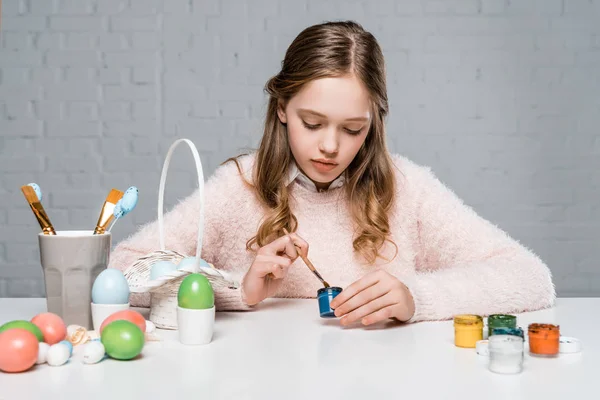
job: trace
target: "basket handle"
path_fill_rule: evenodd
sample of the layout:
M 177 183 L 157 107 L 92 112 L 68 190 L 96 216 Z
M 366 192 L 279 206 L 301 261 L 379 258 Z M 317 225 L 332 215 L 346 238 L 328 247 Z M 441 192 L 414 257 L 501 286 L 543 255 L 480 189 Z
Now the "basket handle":
M 173 143 L 169 149 L 164 162 L 160 180 L 158 203 L 158 216 L 159 236 L 160 246 L 161 250 L 165 251 L 165 242 L 163 226 L 163 220 L 164 192 L 168 168 L 173 152 L 178 145 L 185 142 L 189 147 L 194 158 L 198 179 L 198 187 L 200 196 L 201 206 L 199 220 L 199 224 L 196 253 L 196 269 L 199 269 L 199 261 L 201 256 L 204 225 L 204 179 L 202 165 L 198 152 L 194 144 L 189 139 L 178 139 Z

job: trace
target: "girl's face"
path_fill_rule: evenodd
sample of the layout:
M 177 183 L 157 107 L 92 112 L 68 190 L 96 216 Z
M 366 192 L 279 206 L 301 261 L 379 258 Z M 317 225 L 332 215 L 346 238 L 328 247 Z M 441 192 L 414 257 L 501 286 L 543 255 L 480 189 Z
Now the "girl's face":
M 287 124 L 287 129 L 291 151 L 300 170 L 312 180 L 319 189 L 326 189 L 349 165 L 363 144 L 369 131 L 372 118 L 368 93 L 366 89 L 353 74 L 342 77 L 318 79 L 310 82 L 284 106 L 281 103 L 277 113 L 281 122 Z

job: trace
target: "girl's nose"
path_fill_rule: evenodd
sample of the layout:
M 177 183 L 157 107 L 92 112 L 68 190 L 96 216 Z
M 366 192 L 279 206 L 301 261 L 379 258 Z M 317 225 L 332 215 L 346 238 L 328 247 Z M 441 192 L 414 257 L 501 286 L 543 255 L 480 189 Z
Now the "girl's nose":
M 337 133 L 333 127 L 324 131 L 319 144 L 319 148 L 321 152 L 328 154 L 336 154 L 339 150 L 339 142 Z

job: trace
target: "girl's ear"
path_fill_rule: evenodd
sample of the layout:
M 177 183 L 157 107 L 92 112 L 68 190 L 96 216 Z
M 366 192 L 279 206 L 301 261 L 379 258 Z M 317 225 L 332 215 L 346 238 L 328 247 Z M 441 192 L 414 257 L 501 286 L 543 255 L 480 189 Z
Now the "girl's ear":
M 278 100 L 277 111 L 277 112 L 279 119 L 282 124 L 286 124 L 287 122 L 287 116 L 285 110 L 285 106 L 281 100 Z

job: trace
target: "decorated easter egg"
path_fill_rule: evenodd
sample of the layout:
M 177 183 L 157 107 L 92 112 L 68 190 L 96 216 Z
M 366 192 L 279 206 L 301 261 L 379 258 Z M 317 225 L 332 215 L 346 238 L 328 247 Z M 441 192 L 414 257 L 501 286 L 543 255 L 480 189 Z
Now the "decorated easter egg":
M 180 308 L 195 309 L 208 309 L 214 307 L 214 293 L 211 284 L 205 276 L 197 273 L 194 273 L 187 276 L 181 283 L 178 292 L 178 304 Z
M 113 210 L 113 216 L 118 219 L 125 215 L 125 213 L 121 206 L 122 202 L 122 199 L 119 199 L 115 205 L 114 209 Z
M 33 333 L 40 342 L 45 341 L 41 330 L 36 325 L 29 321 L 23 320 L 15 320 L 6 323 L 0 326 L 0 333 L 9 329 L 16 328 L 21 328 L 29 331 Z
M 133 323 L 139 327 L 142 332 L 146 332 L 146 321 L 144 317 L 138 312 L 133 310 L 122 310 L 112 314 L 103 321 L 100 327 L 100 335 L 105 327 L 110 323 L 117 320 L 126 320 Z
M 101 342 L 104 346 L 107 355 L 112 358 L 122 360 L 130 360 L 140 354 L 144 346 L 145 340 L 145 335 L 136 324 L 125 320 L 116 320 L 107 325 L 104 329 L 101 335 Z
M 34 183 L 29 183 L 28 186 L 31 186 L 34 190 L 37 196 L 39 201 L 42 202 L 42 193 L 41 189 L 38 184 Z
M 53 313 L 47 312 L 36 315 L 32 318 L 31 322 L 37 326 L 41 331 L 45 342 L 51 345 L 55 344 L 66 338 L 67 332 L 66 326 L 61 317 Z
M 83 363 L 88 364 L 93 364 L 97 363 L 103 359 L 106 354 L 104 345 L 99 341 L 94 341 L 87 343 L 84 347 L 82 354 L 82 359 Z
M 49 343 L 43 342 L 39 342 L 38 354 L 36 364 L 42 364 L 46 363 L 47 359 L 47 353 L 50 347 Z
M 127 280 L 120 270 L 113 268 L 109 268 L 102 271 L 96 278 L 92 287 L 92 302 L 96 304 L 125 304 L 129 302 L 130 291 Z
M 138 200 L 138 194 L 139 192 L 137 187 L 131 185 L 125 192 L 121 200 L 121 208 L 125 215 L 134 209 L 137 204 Z
M 150 276 L 150 279 L 153 280 L 158 278 L 171 272 L 176 270 L 177 266 L 173 263 L 168 261 L 158 261 L 152 265 Z
M 0 370 L 6 372 L 22 372 L 31 368 L 36 362 L 38 357 L 39 343 L 38 339 L 31 331 L 21 328 L 13 328 L 0 333 Z
M 48 349 L 47 356 L 47 361 L 48 365 L 53 366 L 60 366 L 65 364 L 69 359 L 71 355 L 70 348 L 64 342 L 60 342 L 53 345 Z
M 77 325 L 69 325 L 67 328 L 67 336 L 66 340 L 67 340 L 74 346 L 76 346 L 85 343 L 90 340 L 90 336 L 87 331 L 87 329 L 81 326 Z

